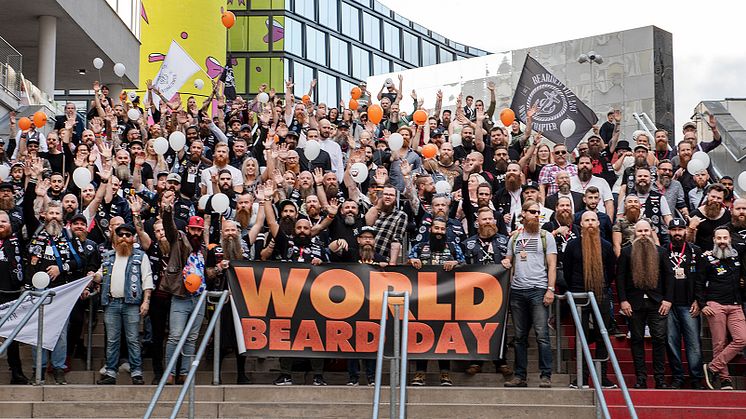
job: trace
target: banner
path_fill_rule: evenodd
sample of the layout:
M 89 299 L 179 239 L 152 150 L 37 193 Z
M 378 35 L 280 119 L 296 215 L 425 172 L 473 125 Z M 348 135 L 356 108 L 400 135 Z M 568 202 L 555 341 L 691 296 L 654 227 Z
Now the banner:
M 44 306 L 44 323 L 42 347 L 47 350 L 53 350 L 73 308 L 83 291 L 92 278 L 87 277 L 53 288 L 55 294 L 50 303 Z M 9 336 L 23 318 L 38 300 L 38 297 L 27 296 L 8 321 L 0 327 L 0 336 L 5 337 Z M 38 311 L 31 316 L 29 321 L 21 330 L 14 340 L 31 345 L 37 345 L 38 317 Z M 17 300 L 0 305 L 0 318 L 2 318 Z
M 573 150 L 598 120 L 597 115 L 586 105 L 567 87 L 533 58 L 527 55 L 510 108 L 516 113 L 516 118 L 525 123 L 527 112 L 532 106 L 536 106 L 537 110 L 532 119 L 532 129 L 536 132 L 542 132 L 543 136 L 556 143 L 565 144 L 569 151 Z M 560 126 L 564 123 L 567 137 L 563 136 Z
M 233 317 L 240 352 L 255 356 L 350 358 L 375 358 L 378 347 L 383 292 L 387 289 L 410 292 L 409 332 L 408 350 L 410 359 L 444 359 L 491 360 L 502 356 L 507 310 L 509 276 L 501 265 L 469 265 L 446 273 L 441 266 L 424 266 L 420 271 L 406 265 L 382 269 L 364 264 L 327 264 L 319 266 L 295 263 L 247 262 L 231 262 L 228 281 L 232 296 Z M 386 335 L 386 343 L 393 342 L 393 308 L 390 304 Z M 386 353 L 393 353 L 389 344 Z
M 160 90 L 164 97 L 170 100 L 184 84 L 188 80 L 197 72 L 201 69 L 188 54 L 183 50 L 179 44 L 172 40 L 169 50 L 153 83 L 154 87 Z M 156 95 L 152 95 L 152 100 L 157 108 L 160 103 L 160 98 Z

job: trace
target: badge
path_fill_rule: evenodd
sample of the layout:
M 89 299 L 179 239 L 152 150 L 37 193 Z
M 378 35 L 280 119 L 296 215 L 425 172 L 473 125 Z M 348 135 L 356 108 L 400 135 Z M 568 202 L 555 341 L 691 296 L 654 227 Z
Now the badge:
M 467 249 L 469 250 L 473 250 L 476 244 L 476 241 L 468 241 L 466 244 Z
M 0 250 L 0 260 L 6 260 L 6 257 L 4 252 L 1 248 Z
M 657 207 L 653 207 L 652 210 L 654 214 L 657 214 L 659 212 L 659 208 Z
M 521 262 L 522 261 L 527 261 L 527 256 L 528 256 L 526 251 L 521 251 L 519 254 Z
M 102 228 L 107 228 L 109 224 L 109 220 L 105 218 L 101 218 L 100 220 L 99 218 L 99 223 Z
M 681 280 L 686 278 L 685 272 L 683 268 L 675 268 L 674 270 L 675 278 Z
M 425 226 L 421 226 L 419 229 L 419 233 L 425 233 L 427 229 L 426 228 Z
M 189 173 L 187 177 L 187 183 L 194 183 L 196 178 L 195 174 Z
M 53 250 L 51 246 L 45 246 L 45 250 L 44 254 L 47 256 L 53 256 L 54 254 Z

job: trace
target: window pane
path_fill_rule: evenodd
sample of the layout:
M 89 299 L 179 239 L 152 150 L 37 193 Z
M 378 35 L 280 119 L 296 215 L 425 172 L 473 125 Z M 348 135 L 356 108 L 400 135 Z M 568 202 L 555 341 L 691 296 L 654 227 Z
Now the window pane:
M 329 108 L 338 107 L 339 100 L 337 90 L 337 81 L 336 77 L 330 75 L 319 71 L 318 76 L 318 81 L 319 103 L 326 103 Z
M 400 33 L 399 28 L 388 23 L 384 23 L 384 51 L 393 56 L 400 57 Z
M 380 49 L 380 19 L 377 18 L 367 13 L 363 13 L 364 41 L 365 43 L 374 48 Z
M 310 27 L 306 27 L 307 42 L 306 46 L 307 52 L 307 59 L 311 60 L 323 65 L 326 65 L 326 46 L 324 33 Z
M 408 19 L 396 13 L 394 13 L 394 19 L 399 22 L 403 24 L 408 26 L 410 22 Z
M 342 7 L 342 33 L 351 37 L 357 40 L 360 40 L 359 17 L 359 9 L 351 6 L 343 2 Z
M 423 38 L 422 45 L 422 66 L 432 65 L 437 63 L 437 49 L 435 45 L 431 43 L 426 41 Z
M 390 16 L 390 9 L 377 1 L 374 1 L 374 10 L 379 12 L 386 16 Z
M 348 55 L 348 43 L 330 35 L 330 52 L 331 68 L 340 72 L 347 74 L 349 73 L 348 62 L 349 64 Z
M 383 74 L 391 71 L 390 62 L 389 60 L 373 53 L 373 75 Z
M 327 0 L 319 2 L 319 19 L 320 23 L 336 31 L 337 29 L 337 0 Z
M 302 47 L 303 43 L 302 34 L 303 33 L 302 24 L 290 18 L 286 17 L 285 20 L 285 30 L 284 34 L 285 44 L 285 51 L 289 52 L 302 58 Z
M 357 86 L 358 85 L 354 84 L 342 79 L 340 79 L 341 91 L 341 97 L 343 101 L 344 99 L 346 103 L 349 103 L 349 99 L 351 98 L 351 94 L 350 93 L 353 87 Z
M 353 70 L 352 74 L 354 78 L 359 80 L 363 80 L 369 76 L 370 74 L 369 66 L 370 62 L 370 55 L 367 51 L 357 47 L 353 45 L 352 50 L 352 58 Z
M 440 61 L 441 63 L 450 62 L 454 61 L 454 55 L 453 53 L 442 48 L 440 50 Z
M 413 35 L 406 31 L 404 31 L 403 39 L 404 43 L 404 60 L 416 66 L 419 66 L 419 46 L 418 42 L 419 40 L 417 36 Z
M 314 8 L 315 4 L 315 0 L 295 0 L 295 11 L 296 13 L 305 17 L 311 20 L 315 20 L 315 10 Z
M 294 90 L 296 95 L 301 95 L 305 94 L 313 79 L 313 71 L 311 68 L 297 62 L 294 62 L 293 65 L 294 72 L 293 76 Z
M 406 67 L 405 67 L 395 62 L 393 64 L 393 71 L 396 72 L 402 71 L 408 68 Z

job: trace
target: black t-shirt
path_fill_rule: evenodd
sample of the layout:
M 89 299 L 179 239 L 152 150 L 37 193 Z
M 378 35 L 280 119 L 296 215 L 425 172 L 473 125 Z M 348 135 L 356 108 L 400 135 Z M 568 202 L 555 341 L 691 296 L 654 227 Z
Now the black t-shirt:
M 708 219 L 698 208 L 689 216 L 692 217 L 696 216 L 702 219 L 697 228 L 695 244 L 704 250 L 709 250 L 713 248 L 713 242 L 714 230 L 718 227 L 722 226 L 730 222 L 731 218 L 730 210 L 725 209 L 723 213 L 719 218 L 712 220 Z

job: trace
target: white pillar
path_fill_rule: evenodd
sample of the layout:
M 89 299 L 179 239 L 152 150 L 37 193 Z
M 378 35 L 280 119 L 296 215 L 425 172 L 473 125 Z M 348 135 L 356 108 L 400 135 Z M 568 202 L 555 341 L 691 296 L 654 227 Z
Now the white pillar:
M 47 94 L 51 100 L 54 98 L 56 65 L 56 28 L 57 24 L 55 16 L 39 16 L 39 36 L 38 59 L 38 79 L 37 81 L 39 89 Z

